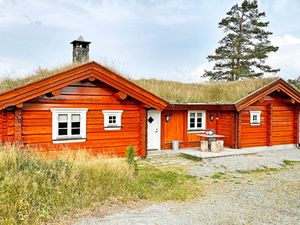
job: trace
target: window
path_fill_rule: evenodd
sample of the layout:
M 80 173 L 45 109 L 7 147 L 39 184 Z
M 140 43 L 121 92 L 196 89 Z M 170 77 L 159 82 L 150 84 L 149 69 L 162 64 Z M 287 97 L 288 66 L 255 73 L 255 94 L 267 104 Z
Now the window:
M 52 137 L 53 143 L 57 143 L 80 142 L 84 142 L 86 138 L 86 113 L 88 109 L 86 108 L 64 108 L 66 109 L 58 108 L 53 108 L 51 109 L 52 113 Z
M 206 126 L 206 112 L 204 111 L 188 111 L 188 130 L 191 131 L 195 131 L 204 130 Z
M 261 121 L 261 111 L 250 111 L 250 124 L 253 125 L 260 125 Z
M 107 130 L 120 130 L 121 128 L 121 118 L 123 111 L 124 110 L 103 110 L 104 118 L 104 129 Z

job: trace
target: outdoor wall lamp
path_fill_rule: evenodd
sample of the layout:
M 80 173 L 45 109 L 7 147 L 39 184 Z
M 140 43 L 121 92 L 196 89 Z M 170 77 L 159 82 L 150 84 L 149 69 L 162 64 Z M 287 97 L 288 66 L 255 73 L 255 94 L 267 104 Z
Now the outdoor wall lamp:
M 214 115 L 210 115 L 210 121 L 213 121 L 214 119 Z
M 168 122 L 169 122 L 170 118 L 171 118 L 171 114 L 166 114 L 165 117 L 165 121 Z

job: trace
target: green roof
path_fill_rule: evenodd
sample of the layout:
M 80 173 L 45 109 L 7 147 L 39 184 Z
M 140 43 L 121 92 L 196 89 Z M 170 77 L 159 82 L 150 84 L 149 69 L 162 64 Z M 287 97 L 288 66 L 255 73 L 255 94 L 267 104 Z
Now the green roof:
M 133 80 L 133 82 L 156 95 L 171 103 L 234 103 L 268 84 L 277 79 L 275 76 L 271 78 L 249 79 L 237 81 L 228 82 L 208 83 L 184 83 L 172 81 L 151 79 L 147 79 Z
M 129 79 L 134 83 L 167 101 L 171 103 L 233 103 L 275 80 L 276 76 L 272 78 L 250 79 L 238 81 L 230 82 L 206 83 L 183 83 L 174 81 L 151 79 L 143 79 L 135 80 Z M 49 77 L 80 65 L 81 64 L 70 64 L 68 65 L 62 66 L 52 69 L 45 69 L 39 68 L 33 73 L 18 79 L 6 78 L 0 81 L 0 93 L 2 93 L 39 80 Z M 114 71 L 114 69 L 109 67 L 110 70 Z

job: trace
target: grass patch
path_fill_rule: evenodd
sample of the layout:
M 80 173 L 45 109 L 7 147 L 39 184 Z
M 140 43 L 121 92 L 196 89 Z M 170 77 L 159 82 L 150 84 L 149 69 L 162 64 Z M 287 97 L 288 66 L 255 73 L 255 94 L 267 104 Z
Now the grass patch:
M 201 162 L 203 160 L 200 158 L 192 155 L 184 154 L 181 153 L 179 156 L 186 159 L 198 162 Z
M 276 168 L 262 167 L 264 168 L 259 168 L 252 170 L 236 170 L 237 173 L 244 174 L 256 174 L 265 173 L 270 174 L 268 173 L 276 172 L 280 170 L 280 168 Z
M 283 163 L 285 166 L 291 166 L 300 165 L 300 161 L 296 161 L 284 160 Z
M 214 174 L 211 176 L 211 178 L 216 179 L 227 179 L 228 177 L 229 176 L 225 173 L 221 172 L 218 172 Z
M 135 83 L 145 89 L 170 102 L 183 102 L 200 103 L 198 102 L 207 103 L 233 103 L 237 101 L 251 93 L 277 79 L 273 77 L 271 78 L 251 79 L 247 79 L 238 81 L 228 82 L 204 83 L 184 83 L 173 81 L 163 80 L 149 79 L 145 79 L 133 80 Z
M 67 213 L 72 213 L 77 209 L 90 207 L 95 203 L 100 203 L 110 198 L 115 198 L 122 202 L 144 200 L 152 200 L 156 201 L 169 200 L 185 200 L 197 196 L 202 189 L 198 182 L 194 177 L 172 171 L 166 171 L 150 167 L 144 167 L 139 169 L 138 174 L 136 174 L 133 168 L 123 159 L 109 159 L 93 157 L 86 155 L 78 155 L 57 159 L 46 159 L 35 156 L 27 150 L 20 150 L 14 146 L 5 146 L 0 148 L 0 224 L 38 224 L 52 220 L 57 216 Z

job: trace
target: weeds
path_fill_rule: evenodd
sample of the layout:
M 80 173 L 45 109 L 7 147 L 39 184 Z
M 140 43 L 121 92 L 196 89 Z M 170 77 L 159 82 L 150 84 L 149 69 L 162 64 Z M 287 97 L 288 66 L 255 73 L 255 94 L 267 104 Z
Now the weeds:
M 57 159 L 46 159 L 36 156 L 30 152 L 30 149 L 20 150 L 15 146 L 0 147 L 0 224 L 38 224 L 53 220 L 57 216 L 67 213 L 71 213 L 77 209 L 90 207 L 92 204 L 104 202 L 107 198 L 115 198 L 122 202 L 126 202 L 132 200 L 153 200 L 157 201 L 166 200 L 183 200 L 194 197 L 202 190 L 195 178 L 187 175 L 171 171 L 165 171 L 148 166 L 141 168 L 136 176 L 134 170 L 124 159 L 101 158 L 84 154 L 74 155 Z
M 201 158 L 191 155 L 181 153 L 179 156 L 186 159 L 198 162 L 201 162 L 203 160 Z
M 237 173 L 244 174 L 253 174 L 266 173 L 268 174 L 272 172 L 276 172 L 280 170 L 280 168 L 276 168 L 262 167 L 264 168 L 259 168 L 252 170 L 236 170 Z
M 284 160 L 283 163 L 285 166 L 291 166 L 300 165 L 300 161 L 296 161 Z

